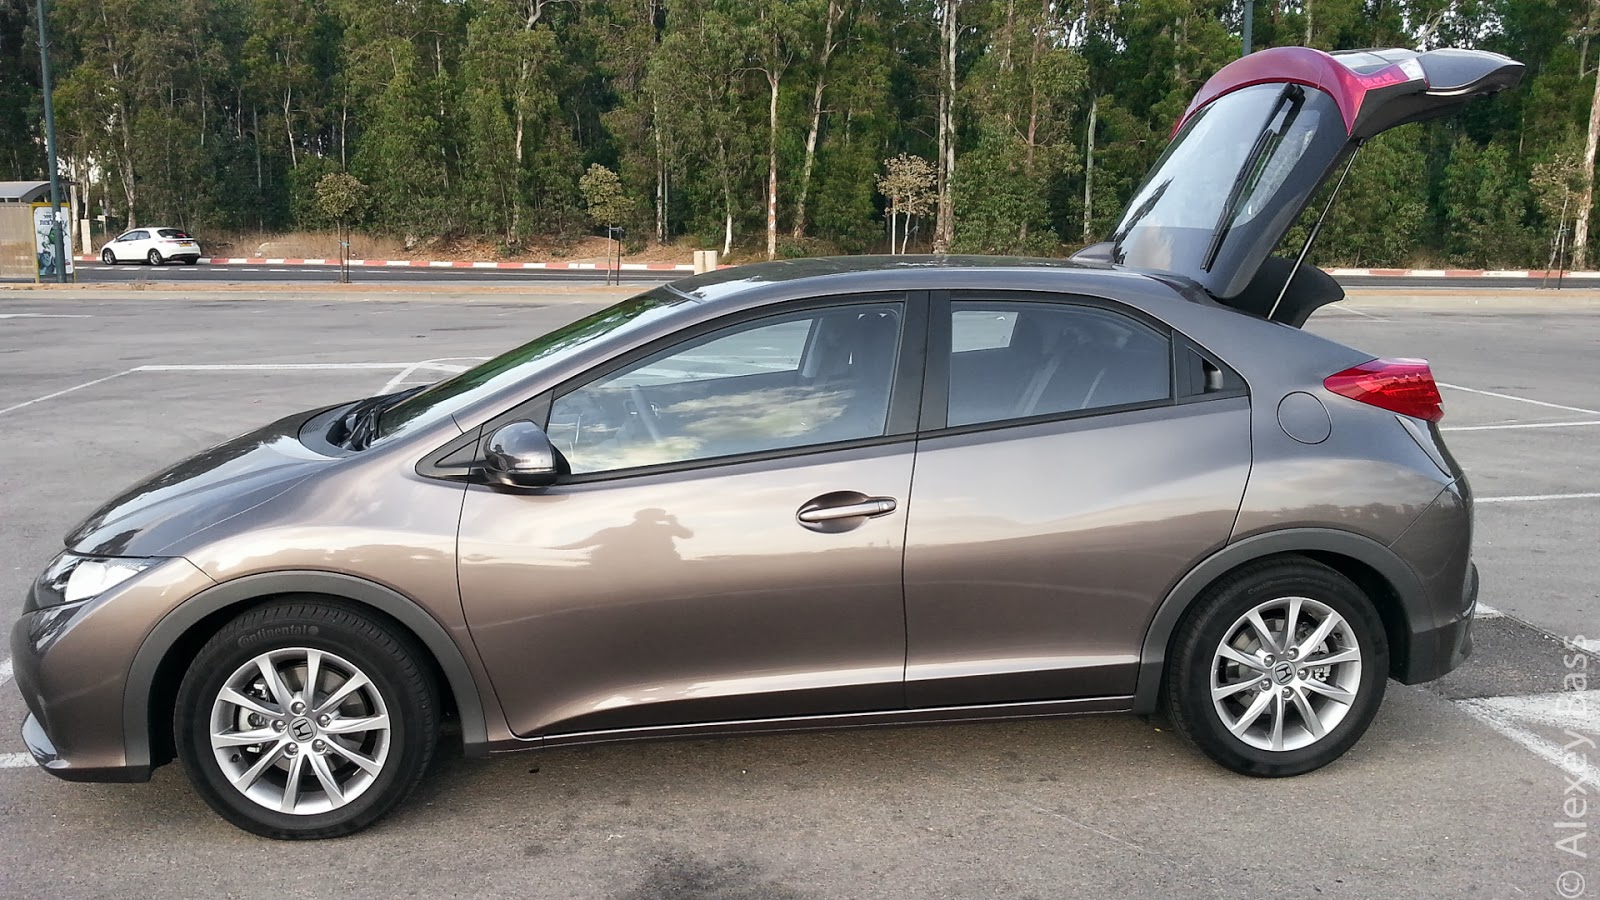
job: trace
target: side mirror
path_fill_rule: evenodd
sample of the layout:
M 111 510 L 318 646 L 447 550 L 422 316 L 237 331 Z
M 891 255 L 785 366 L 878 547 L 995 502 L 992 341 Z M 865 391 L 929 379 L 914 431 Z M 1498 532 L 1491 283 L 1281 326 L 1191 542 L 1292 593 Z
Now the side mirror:
M 484 454 L 485 470 L 490 480 L 513 487 L 540 487 L 554 483 L 559 473 L 554 449 L 543 429 L 532 421 L 516 420 L 501 426 L 487 440 Z

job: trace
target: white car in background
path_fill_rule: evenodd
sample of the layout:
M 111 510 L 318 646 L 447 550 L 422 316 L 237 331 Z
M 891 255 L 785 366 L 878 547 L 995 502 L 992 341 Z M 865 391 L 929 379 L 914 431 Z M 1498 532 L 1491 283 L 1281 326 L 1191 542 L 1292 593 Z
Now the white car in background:
M 123 261 L 144 262 L 157 267 L 169 261 L 179 261 L 191 265 L 197 263 L 202 253 L 197 241 L 185 230 L 162 226 L 153 226 L 128 230 L 104 245 L 100 258 L 106 265 L 114 265 Z

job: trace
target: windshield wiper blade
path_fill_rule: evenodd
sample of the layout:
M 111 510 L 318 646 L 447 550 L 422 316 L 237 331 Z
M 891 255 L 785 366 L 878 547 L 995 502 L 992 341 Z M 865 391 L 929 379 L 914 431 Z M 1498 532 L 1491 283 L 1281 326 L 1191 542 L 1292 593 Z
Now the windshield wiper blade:
M 427 386 L 418 386 L 400 392 L 373 397 L 359 402 L 339 421 L 345 428 L 343 435 L 335 442 L 351 450 L 361 450 L 369 446 L 375 435 L 381 414 L 403 400 L 423 390 Z

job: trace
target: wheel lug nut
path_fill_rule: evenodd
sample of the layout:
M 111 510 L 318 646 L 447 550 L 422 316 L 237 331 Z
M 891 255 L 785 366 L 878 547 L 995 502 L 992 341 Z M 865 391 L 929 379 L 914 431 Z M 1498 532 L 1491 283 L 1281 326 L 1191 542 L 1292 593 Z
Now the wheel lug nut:
M 299 714 L 305 710 L 305 704 L 300 701 L 294 701 L 290 707 L 291 713 Z
M 1264 657 L 1264 662 L 1268 665 L 1272 665 L 1275 661 L 1275 656 L 1269 654 Z
M 1298 650 L 1291 648 L 1287 653 L 1289 659 L 1296 659 L 1298 655 Z
M 327 749 L 326 745 L 322 740 L 318 740 L 313 743 L 313 749 L 319 753 L 325 753 Z
M 299 750 L 299 746 L 291 742 L 286 748 L 286 753 L 289 755 L 296 755 Z
M 1282 696 L 1284 699 L 1288 699 L 1292 698 L 1293 694 L 1292 689 L 1285 687 L 1282 691 Z
M 318 716 L 318 723 L 323 726 L 327 726 L 330 722 L 330 716 L 326 715 Z
M 282 732 L 286 726 L 285 722 L 281 720 L 274 720 L 272 726 L 275 731 Z

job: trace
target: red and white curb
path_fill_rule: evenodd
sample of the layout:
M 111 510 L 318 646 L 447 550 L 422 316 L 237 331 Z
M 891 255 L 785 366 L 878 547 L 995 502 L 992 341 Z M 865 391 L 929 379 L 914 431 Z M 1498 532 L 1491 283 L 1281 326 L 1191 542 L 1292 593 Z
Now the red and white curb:
M 537 270 L 686 271 L 693 272 L 695 266 L 688 264 L 628 263 L 610 266 L 600 263 L 468 261 L 381 260 L 377 259 L 351 259 L 349 265 L 359 267 L 436 268 L 460 269 Z M 339 266 L 341 261 L 335 259 L 293 258 L 224 258 L 202 257 L 198 262 L 213 265 L 280 265 L 303 266 Z M 76 261 L 91 263 L 102 261 L 96 256 L 77 256 Z
M 1477 270 L 1455 269 L 1399 269 L 1377 268 L 1332 268 L 1325 270 L 1334 277 L 1439 278 L 1542 279 L 1546 278 L 1585 279 L 1600 279 L 1600 271 L 1564 272 L 1537 270 Z

